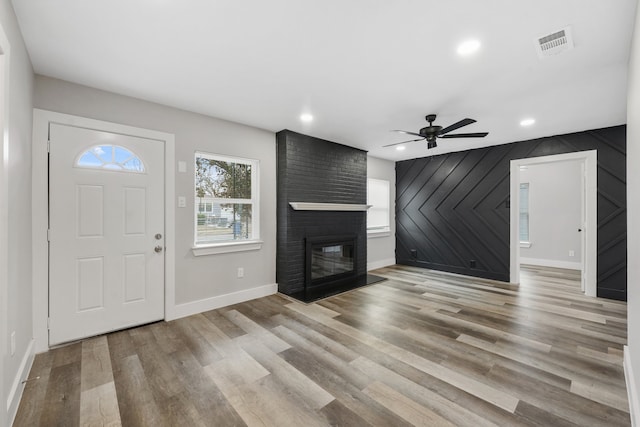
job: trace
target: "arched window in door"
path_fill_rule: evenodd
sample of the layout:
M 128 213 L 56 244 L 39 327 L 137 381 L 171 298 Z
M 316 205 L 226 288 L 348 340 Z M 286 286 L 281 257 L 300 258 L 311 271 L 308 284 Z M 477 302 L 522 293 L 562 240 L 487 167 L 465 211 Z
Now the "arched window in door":
M 139 173 L 145 173 L 144 165 L 141 159 L 126 148 L 115 145 L 99 145 L 92 147 L 80 155 L 75 163 L 75 167 L 85 168 L 100 169 L 116 171 Z

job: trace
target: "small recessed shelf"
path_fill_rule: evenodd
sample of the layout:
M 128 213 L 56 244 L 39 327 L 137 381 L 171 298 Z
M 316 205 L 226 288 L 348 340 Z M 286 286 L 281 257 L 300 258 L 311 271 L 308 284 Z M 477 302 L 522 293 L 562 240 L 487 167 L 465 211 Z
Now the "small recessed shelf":
M 321 203 L 299 202 L 289 202 L 290 206 L 295 210 L 320 211 L 366 211 L 373 205 L 359 204 L 351 204 L 329 203 Z

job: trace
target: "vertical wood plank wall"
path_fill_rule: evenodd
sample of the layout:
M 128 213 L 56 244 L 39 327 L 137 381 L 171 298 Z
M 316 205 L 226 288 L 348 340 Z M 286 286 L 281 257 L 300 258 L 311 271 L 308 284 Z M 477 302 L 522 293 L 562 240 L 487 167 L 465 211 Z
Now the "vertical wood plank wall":
M 429 157 L 398 162 L 396 166 L 397 195 L 396 200 L 396 259 L 398 264 L 410 265 L 505 281 L 509 280 L 509 193 L 510 183 L 509 168 L 510 160 L 597 149 L 598 158 L 597 233 L 597 278 L 598 296 L 626 301 L 626 126 L 605 128 Z M 411 250 L 417 251 L 417 256 L 412 256 Z M 456 144 L 451 140 L 440 143 Z M 475 260 L 475 267 L 471 267 L 471 260 Z

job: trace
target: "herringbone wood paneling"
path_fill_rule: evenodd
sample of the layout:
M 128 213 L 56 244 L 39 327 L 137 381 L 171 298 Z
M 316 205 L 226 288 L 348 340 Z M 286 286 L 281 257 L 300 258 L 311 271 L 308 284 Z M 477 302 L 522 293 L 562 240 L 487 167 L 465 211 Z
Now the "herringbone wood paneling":
M 550 137 L 455 153 L 398 162 L 396 166 L 397 197 L 396 202 L 396 257 L 399 264 L 412 265 L 505 281 L 509 280 L 509 168 L 510 160 L 597 149 L 598 160 L 598 236 L 598 266 L 598 296 L 626 301 L 626 126 L 608 128 Z M 411 249 L 417 250 L 417 258 L 411 256 Z M 475 267 L 471 267 L 471 260 L 475 261 Z

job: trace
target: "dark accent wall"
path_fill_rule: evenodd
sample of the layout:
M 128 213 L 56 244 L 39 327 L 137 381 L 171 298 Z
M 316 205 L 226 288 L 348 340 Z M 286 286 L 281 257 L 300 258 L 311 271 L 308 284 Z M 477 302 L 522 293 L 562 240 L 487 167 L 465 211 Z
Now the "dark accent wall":
M 291 295 L 303 291 L 305 278 L 305 237 L 334 236 L 356 234 L 357 256 L 356 263 L 357 275 L 366 275 L 367 254 L 366 249 L 366 212 L 295 211 L 290 207 L 289 202 L 339 203 L 366 204 L 367 159 L 365 151 L 285 130 L 276 133 L 277 149 L 277 248 L 276 277 L 280 292 Z
M 597 149 L 597 230 L 597 296 L 626 301 L 626 125 L 544 138 L 399 162 L 396 165 L 397 194 L 396 199 L 396 259 L 398 264 L 410 265 L 506 281 L 510 279 L 509 234 L 510 160 Z M 412 256 L 411 249 L 418 250 Z

